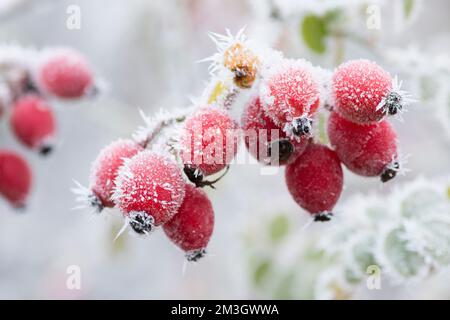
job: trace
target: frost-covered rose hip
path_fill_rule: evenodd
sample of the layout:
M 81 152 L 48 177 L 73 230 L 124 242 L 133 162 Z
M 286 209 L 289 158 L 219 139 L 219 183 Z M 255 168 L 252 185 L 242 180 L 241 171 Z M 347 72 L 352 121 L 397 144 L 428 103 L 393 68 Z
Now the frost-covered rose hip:
M 24 144 L 30 148 L 38 150 L 41 154 L 47 154 L 52 150 L 55 131 L 55 121 L 53 111 L 44 99 L 36 95 L 27 95 L 16 102 L 13 106 L 10 121 L 12 129 L 16 137 Z
M 229 47 L 223 54 L 223 62 L 224 66 L 230 70 L 234 75 L 234 81 L 237 86 L 241 88 L 250 88 L 253 84 L 256 78 L 256 74 L 259 63 L 259 59 L 250 49 L 245 47 L 242 43 L 238 42 Z
M 233 159 L 236 153 L 239 140 L 239 136 L 237 131 L 238 125 L 227 112 L 214 106 L 200 108 L 191 117 L 186 120 L 183 133 L 181 139 L 181 157 L 183 162 L 187 168 L 192 169 L 191 172 L 197 172 L 197 175 L 206 176 L 216 173 L 225 168 Z M 196 179 L 192 176 L 188 176 L 191 181 Z
M 212 205 L 207 195 L 202 189 L 194 187 L 193 185 L 187 184 L 183 203 L 173 218 L 163 226 L 164 231 L 169 238 L 173 242 L 184 251 L 186 252 L 186 257 L 188 261 L 196 261 L 205 255 L 207 246 L 213 231 L 214 225 L 214 213 Z
M 132 158 L 125 161 L 124 165 L 120 168 L 118 176 L 116 180 L 116 189 L 113 198 L 125 216 L 129 218 L 131 227 L 138 233 L 149 233 L 154 227 L 162 225 L 171 219 L 178 210 L 182 203 L 185 193 L 185 182 L 182 176 L 181 170 L 174 161 L 165 156 L 149 151 L 142 151 Z
M 328 133 L 331 144 L 342 162 L 353 172 L 359 175 L 366 176 L 380 176 L 382 181 L 385 182 L 393 178 L 400 169 L 400 164 L 397 158 L 397 137 L 395 132 L 391 125 L 386 121 L 373 124 L 364 125 L 360 125 L 347 120 L 336 113 L 332 112 L 329 118 L 328 127 Z
M 32 175 L 30 167 L 23 157 L 14 152 L 5 150 L 0 150 L 0 194 L 14 206 L 17 207 L 22 207 L 26 205 L 26 201 L 30 191 L 32 182 Z
M 340 161 L 335 152 L 323 145 L 310 143 L 304 152 L 286 167 L 285 176 L 288 189 L 295 201 L 303 208 L 314 216 L 315 221 L 329 221 L 332 215 L 331 211 L 339 198 L 343 187 L 343 174 Z
M 105 207 L 115 207 L 112 198 L 116 185 L 115 180 L 117 177 L 118 171 L 123 164 L 125 159 L 131 158 L 144 149 L 138 144 L 131 140 L 124 140 L 120 139 L 111 143 L 102 150 L 101 151 L 91 167 L 90 180 L 90 186 L 89 188 L 91 193 L 88 197 L 91 205 L 95 207 L 100 211 Z
M 401 111 L 403 107 L 411 101 L 408 96 L 392 78 L 389 73 L 384 70 L 374 62 L 366 60 L 352 60 L 340 65 L 335 72 L 332 79 L 332 93 L 335 110 L 343 117 L 353 122 L 366 124 L 380 121 L 386 115 L 394 115 Z
M 293 159 L 304 151 L 308 143 L 308 137 L 302 137 L 299 139 L 291 139 L 287 137 L 285 132 L 280 129 L 265 113 L 260 103 L 259 96 L 254 96 L 246 106 L 242 115 L 241 121 L 244 137 L 244 141 L 248 151 L 259 161 L 265 164 L 271 164 L 273 150 L 277 150 L 274 144 L 278 144 L 278 152 L 279 156 L 275 158 L 276 164 L 284 165 L 291 159 Z M 276 137 L 272 137 L 272 130 L 277 130 L 278 133 Z
M 315 113 L 319 105 L 319 85 L 315 76 L 313 67 L 307 62 L 303 60 L 292 60 L 284 59 L 279 65 L 269 69 L 263 77 L 260 87 L 260 94 L 261 102 L 268 116 L 290 136 L 294 136 L 299 137 L 303 135 L 310 135 L 312 130 L 312 117 Z
M 84 57 L 78 52 L 72 49 L 66 48 L 58 48 L 56 49 L 50 49 L 44 52 L 43 56 L 37 67 L 36 76 L 36 80 L 39 86 L 43 91 L 55 96 L 62 98 L 80 98 L 86 94 L 92 89 L 94 81 L 93 74 L 91 68 Z

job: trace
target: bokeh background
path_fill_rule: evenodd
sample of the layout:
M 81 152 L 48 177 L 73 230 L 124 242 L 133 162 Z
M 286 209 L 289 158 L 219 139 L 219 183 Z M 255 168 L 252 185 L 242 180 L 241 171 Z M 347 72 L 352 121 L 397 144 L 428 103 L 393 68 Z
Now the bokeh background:
M 196 264 L 189 264 L 183 274 L 184 256 L 159 231 L 144 239 L 125 233 L 118 241 L 112 242 L 122 223 L 119 212 L 109 209 L 101 215 L 93 215 L 87 210 L 71 211 L 76 204 L 70 190 L 76 180 L 87 185 L 91 162 L 103 146 L 119 137 L 130 137 L 135 128 L 142 124 L 138 109 L 150 114 L 161 108 L 183 107 L 190 104 L 190 98 L 201 94 L 209 77 L 207 64 L 196 62 L 216 52 L 207 32 L 223 33 L 227 27 L 235 33 L 245 25 L 248 36 L 280 50 L 288 57 L 305 58 L 322 67 L 333 68 L 342 61 L 354 58 L 374 59 L 393 74 L 397 74 L 418 100 L 404 116 L 404 122 L 392 121 L 398 132 L 402 153 L 409 156 L 408 173 L 381 188 L 377 179 L 367 179 L 345 172 L 345 188 L 338 208 L 348 208 L 355 194 L 389 195 L 395 187 L 402 188 L 421 175 L 439 186 L 450 174 L 450 60 L 448 54 L 450 50 L 450 2 L 444 0 L 422 1 L 396 1 L 216 0 L 87 0 L 55 1 L 0 0 L 0 43 L 26 47 L 71 46 L 84 53 L 106 84 L 106 90 L 99 99 L 68 102 L 54 101 L 58 120 L 58 147 L 50 157 L 43 158 L 21 147 L 10 134 L 6 120 L 0 122 L 0 147 L 20 151 L 32 164 L 35 179 L 32 196 L 26 211 L 18 212 L 0 200 L 0 298 L 13 299 L 20 298 L 95 299 L 106 298 L 173 299 L 228 298 L 450 298 L 450 269 L 443 267 L 437 272 L 412 282 L 394 283 L 386 274 L 381 290 L 368 290 L 363 282 L 351 290 L 351 295 L 321 295 L 316 269 L 304 259 L 305 245 L 328 234 L 327 225 L 316 225 L 302 229 L 309 216 L 295 204 L 287 191 L 282 171 L 272 176 L 261 176 L 259 165 L 235 165 L 217 187 L 209 192 L 216 214 L 216 223 L 208 257 Z M 81 271 L 81 290 L 69 290 L 66 285 L 67 267 L 78 265 Z M 65 26 L 71 4 L 81 9 L 81 30 L 71 30 Z M 371 4 L 380 10 L 380 29 L 370 29 L 366 26 Z M 273 266 L 279 249 L 294 266 L 286 278 L 284 269 Z M 276 249 L 265 242 L 271 233 L 277 239 L 289 234 Z M 312 23 L 305 25 L 305 17 L 312 17 Z M 291 282 L 296 284 L 294 289 L 286 285 Z

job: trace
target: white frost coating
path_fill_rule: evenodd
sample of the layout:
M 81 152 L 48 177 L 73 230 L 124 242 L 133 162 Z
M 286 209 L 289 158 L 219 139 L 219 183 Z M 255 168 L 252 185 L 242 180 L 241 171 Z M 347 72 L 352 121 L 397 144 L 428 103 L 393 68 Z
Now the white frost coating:
M 145 213 L 154 215 L 153 217 L 157 220 L 156 214 L 165 214 L 173 216 L 176 212 L 181 204 L 184 197 L 184 184 L 181 173 L 175 169 L 176 164 L 169 157 L 148 150 L 141 152 L 133 158 L 125 160 L 123 165 L 120 169 L 116 181 L 116 186 L 112 198 L 115 203 L 119 206 L 127 206 L 134 202 L 144 207 L 159 211 L 147 212 Z M 165 200 L 159 196 L 158 191 L 162 189 L 170 192 L 170 200 Z M 152 202 L 159 205 L 159 209 L 154 208 Z
M 412 103 L 417 102 L 417 100 L 413 98 L 411 94 L 409 92 L 402 89 L 402 81 L 399 81 L 397 75 L 393 77 L 392 82 L 392 89 L 390 93 L 394 93 L 398 94 L 401 98 L 401 103 L 402 109 L 398 110 L 398 112 L 395 116 L 400 120 L 403 121 L 401 114 L 408 111 L 407 110 L 408 106 Z M 385 105 L 387 101 L 387 95 L 382 98 L 380 102 L 376 108 L 376 111 L 382 109 Z M 388 113 L 388 109 L 384 109 L 383 111 L 386 115 Z
M 123 139 L 117 139 L 104 147 L 99 153 L 96 159 L 92 162 L 89 181 L 89 188 L 92 190 L 93 185 L 96 183 L 96 175 L 101 168 L 102 164 L 106 161 L 110 160 L 114 156 L 111 153 L 112 148 L 123 148 L 127 146 L 131 148 L 134 141 Z
M 0 45 L 0 64 L 3 65 L 12 64 L 28 69 L 32 67 L 34 61 L 37 54 L 37 50 L 33 48 L 24 48 L 14 45 Z
M 282 53 L 267 47 L 256 41 L 247 39 L 244 33 L 246 27 L 242 27 L 234 37 L 228 28 L 225 35 L 214 33 L 209 33 L 210 37 L 217 47 L 217 52 L 213 55 L 200 61 L 201 62 L 211 62 L 209 69 L 211 76 L 226 83 L 232 79 L 234 75 L 229 69 L 224 66 L 225 58 L 224 53 L 232 46 L 238 44 L 242 46 L 243 50 L 247 51 L 257 58 L 256 60 L 248 61 L 248 64 L 253 66 L 257 72 L 257 78 L 260 72 L 260 69 L 270 68 L 275 62 L 281 60 L 282 56 Z M 235 53 L 239 54 L 239 49 L 236 49 Z M 261 64 L 256 67 L 255 63 Z
M 75 201 L 81 204 L 73 208 L 75 210 L 80 209 L 84 209 L 89 207 L 89 203 L 88 199 L 89 197 L 92 193 L 90 189 L 82 185 L 82 184 L 75 180 L 73 180 L 73 181 L 76 186 L 70 189 L 76 196 Z
M 349 198 L 335 209 L 336 216 L 324 230 L 321 226 L 314 225 L 306 231 L 300 232 L 295 225 L 295 219 L 289 219 L 289 223 L 294 225 L 276 244 L 265 238 L 261 230 L 265 230 L 272 225 L 251 221 L 246 235 L 252 240 L 250 246 L 251 258 L 265 257 L 271 264 L 271 270 L 265 281 L 276 285 L 273 287 L 264 287 L 265 293 L 276 294 L 277 285 L 287 278 L 303 280 L 302 285 L 307 286 L 311 284 L 312 288 L 299 290 L 300 296 L 307 290 L 308 298 L 323 299 L 349 298 L 361 288 L 365 288 L 369 275 L 366 267 L 373 266 L 381 271 L 381 284 L 383 289 L 388 283 L 394 285 L 415 283 L 443 270 L 450 265 L 450 203 L 447 192 L 450 187 L 450 177 L 430 180 L 422 178 L 417 179 L 386 193 L 358 194 Z M 294 291 L 292 298 L 299 298 Z M 307 274 L 307 279 L 302 275 Z
M 133 175 L 133 174 L 129 166 L 129 165 L 133 158 L 129 159 L 125 159 L 123 164 L 121 168 L 119 169 L 116 181 L 116 186 L 114 190 L 113 194 L 111 198 L 116 204 L 118 204 L 120 199 L 123 195 L 121 191 L 122 191 L 122 184 L 124 183 L 125 179 L 132 179 Z
M 31 70 L 31 75 L 33 79 L 34 83 L 36 83 L 41 91 L 46 94 L 45 88 L 41 85 L 41 81 L 39 81 L 40 68 L 45 65 L 55 57 L 64 57 L 68 64 L 77 66 L 80 65 L 89 69 L 89 70 L 93 70 L 92 65 L 91 67 L 86 58 L 80 53 L 74 49 L 70 47 L 62 46 L 57 47 L 51 47 L 45 48 L 36 54 L 36 58 L 33 60 L 33 64 Z M 102 86 L 107 87 L 106 83 L 103 83 Z M 94 83 L 91 84 L 94 85 Z
M 37 52 L 34 48 L 24 48 L 14 45 L 0 45 L 0 63 L 1 69 L 0 82 L 0 112 L 1 112 L 2 107 L 8 106 L 13 102 L 16 88 L 16 86 L 22 86 L 25 79 L 29 77 L 32 69 Z
M 246 27 L 244 27 L 239 30 L 235 36 L 233 36 L 230 30 L 226 28 L 226 35 L 222 35 L 217 33 L 210 32 L 208 35 L 215 44 L 217 48 L 217 52 L 213 55 L 198 62 L 211 62 L 209 69 L 211 75 L 219 73 L 224 69 L 224 52 L 232 45 L 237 43 L 241 44 L 247 48 L 250 44 L 247 39 L 244 33 Z
M 75 201 L 80 204 L 72 208 L 72 210 L 81 210 L 89 208 L 91 209 L 90 213 L 100 213 L 103 208 L 100 200 L 93 194 L 92 189 L 86 187 L 81 184 L 77 181 L 73 180 L 76 186 L 71 189 L 72 193 L 76 194 Z
M 334 104 L 332 100 L 332 94 L 331 81 L 333 73 L 331 70 L 326 69 L 316 66 L 313 71 L 314 77 L 318 83 L 319 87 L 319 96 L 320 108 L 325 107 L 332 107 Z
M 288 136 L 292 138 L 292 128 L 287 124 L 299 116 L 306 116 L 309 112 L 311 106 L 319 99 L 321 94 L 325 94 L 325 89 L 322 88 L 324 81 L 328 76 L 326 73 L 316 69 L 308 61 L 301 59 L 281 59 L 270 68 L 261 69 L 261 83 L 259 92 L 262 105 L 266 113 L 278 126 L 282 127 Z M 294 84 L 303 79 L 293 78 L 289 78 L 289 70 L 299 70 L 304 76 L 306 81 L 301 88 L 289 87 L 284 88 L 284 92 L 278 92 L 278 97 L 273 94 L 270 85 L 272 78 L 281 75 L 287 78 L 283 81 L 288 81 Z M 302 115 L 294 115 L 292 106 L 289 105 L 288 99 L 295 99 L 301 101 L 306 99 L 304 111 Z M 280 116 L 284 113 L 285 121 L 281 121 Z
M 414 89 L 414 92 L 419 92 L 414 95 L 420 97 L 420 102 L 426 106 L 436 117 L 446 132 L 447 139 L 450 139 L 450 91 L 448 85 L 450 78 L 450 59 L 447 53 L 426 51 L 415 46 L 409 46 L 405 48 L 387 48 L 384 53 L 386 60 L 397 67 L 402 74 L 408 75 L 411 85 Z
M 352 243 L 353 233 L 363 232 L 367 235 L 372 235 L 376 240 L 376 245 L 372 251 L 377 263 L 382 269 L 384 273 L 389 275 L 390 279 L 397 283 L 403 283 L 407 281 L 417 281 L 427 276 L 431 270 L 441 268 L 450 263 L 450 260 L 440 260 L 437 258 L 450 255 L 450 239 L 441 238 L 450 232 L 450 223 L 443 224 L 444 221 L 450 221 L 450 204 L 446 194 L 448 183 L 434 182 L 422 179 L 418 179 L 402 188 L 398 188 L 387 197 L 379 196 L 364 197 L 359 200 L 349 199 L 341 210 L 343 222 L 337 228 L 337 233 L 341 227 L 348 231 L 350 236 L 342 247 L 346 247 Z M 439 234 L 435 232 L 430 233 L 431 224 L 423 223 L 427 221 L 436 221 L 446 231 Z M 333 247 L 330 241 L 324 241 L 323 247 Z M 387 221 L 391 222 L 386 225 Z
M 159 154 L 177 161 L 178 156 L 178 152 L 180 149 L 180 137 L 182 130 L 183 123 L 188 115 L 198 108 L 197 105 L 193 105 L 186 108 L 179 108 L 169 111 L 165 109 L 161 109 L 152 117 L 148 116 L 140 109 L 140 114 L 144 121 L 144 126 L 140 126 L 133 134 L 132 136 L 135 141 L 142 146 Z

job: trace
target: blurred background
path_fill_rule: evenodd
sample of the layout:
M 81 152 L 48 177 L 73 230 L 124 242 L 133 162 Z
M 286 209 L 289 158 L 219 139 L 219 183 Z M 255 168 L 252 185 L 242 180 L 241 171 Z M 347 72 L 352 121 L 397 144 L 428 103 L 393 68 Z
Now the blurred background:
M 117 242 L 112 241 L 123 223 L 118 211 L 108 209 L 101 215 L 93 215 L 87 210 L 71 210 L 76 204 L 71 189 L 75 180 L 87 185 L 91 163 L 104 145 L 120 137 L 129 137 L 141 123 L 139 108 L 150 114 L 161 108 L 183 107 L 190 104 L 190 98 L 200 96 L 209 78 L 207 64 L 198 61 L 213 54 L 216 49 L 207 32 L 223 33 L 227 27 L 235 34 L 244 25 L 248 37 L 280 50 L 288 57 L 305 58 L 322 67 L 332 69 L 345 60 L 356 58 L 371 58 L 404 81 L 403 85 L 418 100 L 403 117 L 404 121 L 392 121 L 398 132 L 402 154 L 408 155 L 408 173 L 383 186 L 375 179 L 360 178 L 345 170 L 345 189 L 336 210 L 349 218 L 335 221 L 339 230 L 355 222 L 355 216 L 364 215 L 369 204 L 376 204 L 381 212 L 391 215 L 375 225 L 382 230 L 392 222 L 399 203 L 410 196 L 409 192 L 430 188 L 441 198 L 425 200 L 411 210 L 437 210 L 440 215 L 449 216 L 448 192 L 450 172 L 450 22 L 448 18 L 450 2 L 443 0 L 422 1 L 414 0 L 375 1 L 289 0 L 134 0 L 60 1 L 0 0 L 0 44 L 12 44 L 27 48 L 42 48 L 61 45 L 74 47 L 85 55 L 106 84 L 106 91 L 97 99 L 66 102 L 53 101 L 58 120 L 58 146 L 50 157 L 44 158 L 22 147 L 9 132 L 8 123 L 4 118 L 0 124 L 0 148 L 8 148 L 24 154 L 33 168 L 34 180 L 33 192 L 26 211 L 18 212 L 0 199 L 0 298 L 111 299 L 147 299 L 344 298 L 450 298 L 450 273 L 445 258 L 429 267 L 428 251 L 398 243 L 390 245 L 384 242 L 369 252 L 381 267 L 381 288 L 372 291 L 361 271 L 357 279 L 347 277 L 347 266 L 355 267 L 355 259 L 348 262 L 347 255 L 355 254 L 347 243 L 326 242 L 334 226 L 321 224 L 303 228 L 309 217 L 292 199 L 285 186 L 283 172 L 270 176 L 261 176 L 259 165 L 235 165 L 214 190 L 208 190 L 216 213 L 215 231 L 209 247 L 209 256 L 195 264 L 189 264 L 183 274 L 184 254 L 167 241 L 161 231 L 144 239 L 125 233 Z M 68 267 L 79 266 L 81 273 L 81 289 L 75 291 L 67 287 Z M 441 239 L 427 238 L 431 243 L 447 243 L 445 255 L 450 247 L 450 226 L 439 223 Z M 80 11 L 81 29 L 71 29 L 66 26 L 74 8 Z M 333 252 L 323 246 L 337 246 Z M 397 251 L 383 252 L 395 247 Z

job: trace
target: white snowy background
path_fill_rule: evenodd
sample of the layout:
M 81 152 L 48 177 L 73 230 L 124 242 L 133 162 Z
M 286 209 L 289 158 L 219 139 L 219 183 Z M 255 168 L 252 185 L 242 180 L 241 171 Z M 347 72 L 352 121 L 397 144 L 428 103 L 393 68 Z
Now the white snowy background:
M 111 209 L 98 216 L 85 211 L 74 211 L 73 179 L 87 185 L 91 163 L 104 145 L 119 137 L 130 137 L 134 129 L 142 124 L 138 109 L 151 113 L 159 109 L 188 106 L 190 98 L 200 95 L 208 78 L 207 64 L 195 62 L 214 53 L 215 47 L 207 35 L 208 31 L 223 33 L 226 27 L 235 32 L 247 24 L 250 36 L 277 46 L 288 56 L 309 58 L 317 65 L 333 67 L 331 55 L 319 56 L 308 50 L 302 42 L 298 29 L 299 19 L 286 23 L 281 32 L 264 17 L 264 6 L 255 1 L 221 0 L 95 0 L 52 1 L 0 0 L 0 43 L 41 48 L 47 46 L 66 45 L 75 47 L 86 55 L 98 74 L 108 83 L 108 90 L 98 101 L 53 102 L 57 111 L 59 146 L 49 158 L 43 158 L 21 147 L 10 134 L 7 121 L 0 122 L 0 148 L 9 148 L 22 152 L 31 163 L 35 177 L 33 193 L 26 212 L 17 212 L 0 200 L 0 298 L 12 299 L 17 298 L 124 298 L 157 299 L 176 298 L 242 298 L 271 297 L 270 293 L 253 289 L 244 242 L 246 232 L 265 217 L 280 213 L 289 214 L 299 227 L 297 231 L 306 242 L 309 233 L 327 234 L 327 225 L 301 230 L 308 216 L 296 205 L 287 191 L 282 170 L 276 176 L 261 176 L 259 165 L 236 165 L 210 194 L 216 214 L 215 230 L 209 249 L 210 255 L 195 265 L 189 264 L 183 275 L 184 255 L 168 241 L 162 232 L 157 232 L 145 239 L 126 234 L 115 244 L 113 239 L 121 224 L 120 214 Z M 436 179 L 450 175 L 450 111 L 439 119 L 440 105 L 449 101 L 437 99 L 434 106 L 417 103 L 404 116 L 404 122 L 393 121 L 399 136 L 402 153 L 411 155 L 407 166 L 412 171 L 382 187 L 377 179 L 367 179 L 345 172 L 345 188 L 340 203 L 357 193 L 389 194 L 394 186 L 405 184 L 419 176 Z M 430 57 L 429 65 L 436 61 L 433 57 L 440 54 L 448 57 L 450 50 L 450 2 L 443 0 L 425 1 L 413 21 L 397 34 L 392 26 L 396 18 L 384 3 L 381 28 L 377 33 L 386 47 L 403 49 L 415 45 L 419 54 Z M 444 270 L 412 287 L 384 285 L 382 290 L 358 292 L 354 298 L 450 298 L 450 270 Z M 401 65 L 409 57 L 393 53 L 395 63 L 379 62 L 384 67 L 403 78 L 406 89 L 414 89 L 413 79 L 421 69 Z M 70 290 L 66 287 L 67 269 L 71 264 L 81 267 L 81 290 Z M 67 7 L 76 4 L 81 10 L 81 30 L 66 29 Z M 375 58 L 370 51 L 350 44 L 344 58 Z M 284 1 L 301 8 L 304 1 Z

